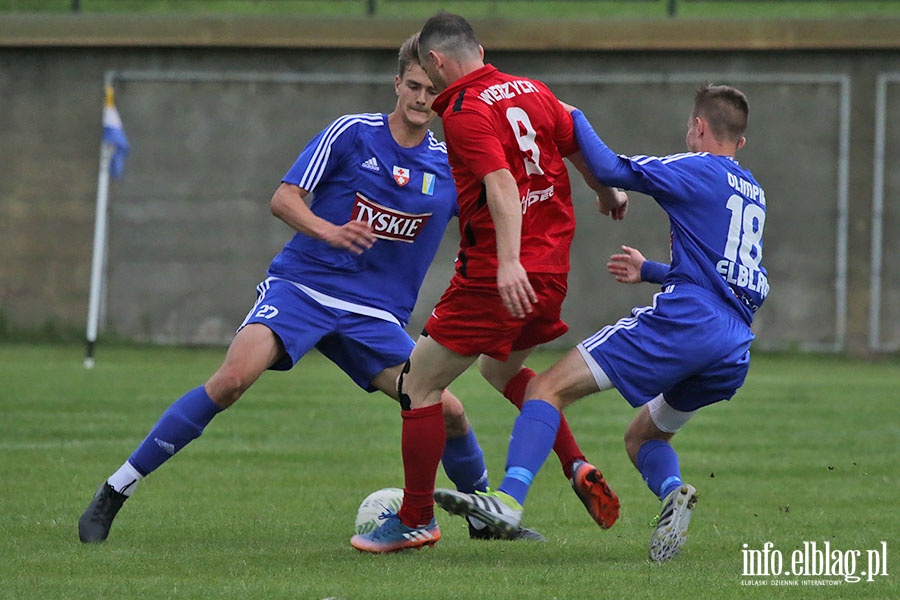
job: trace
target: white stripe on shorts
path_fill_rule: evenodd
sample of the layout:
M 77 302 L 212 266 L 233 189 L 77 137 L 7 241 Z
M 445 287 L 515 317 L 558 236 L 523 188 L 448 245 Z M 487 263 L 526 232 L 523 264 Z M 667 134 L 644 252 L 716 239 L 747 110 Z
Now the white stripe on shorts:
M 295 282 L 288 282 L 296 287 L 324 306 L 338 309 L 353 313 L 367 316 L 394 323 L 401 327 L 402 326 L 397 318 L 389 312 L 371 307 L 350 302 L 335 298 Z
M 652 310 L 652 307 L 642 307 L 633 311 L 633 316 L 621 319 L 613 325 L 607 325 L 591 336 L 585 339 L 582 343 L 587 351 L 591 351 L 604 342 L 617 331 L 633 329 L 637 324 L 639 315 Z
M 256 286 L 257 298 L 253 306 L 247 314 L 241 324 L 237 327 L 236 331 L 239 331 L 245 327 L 250 319 L 255 313 L 260 304 L 264 302 L 266 292 L 269 288 L 269 283 L 272 278 L 268 278 Z
M 264 300 L 272 281 L 280 280 L 291 284 L 317 302 L 322 305 L 352 313 L 371 317 L 393 323 L 401 327 L 404 327 L 395 316 L 386 311 L 358 304 L 335 298 L 296 282 L 276 277 L 269 277 L 257 286 L 258 299 L 237 330 L 242 329 L 256 312 L 257 308 Z
M 591 336 L 582 341 L 582 343 L 588 352 L 592 351 L 618 331 L 632 329 L 637 325 L 639 316 L 648 312 L 652 312 L 656 307 L 657 299 L 660 294 L 668 293 L 675 289 L 673 284 L 665 287 L 662 291 L 653 296 L 652 306 L 646 306 L 632 309 L 632 317 L 626 317 L 621 319 L 612 325 L 607 325 Z
M 605 391 L 614 388 L 613 383 L 605 372 L 591 355 L 588 350 L 584 347 L 583 343 L 579 343 L 575 348 L 579 351 L 592 374 L 599 391 Z

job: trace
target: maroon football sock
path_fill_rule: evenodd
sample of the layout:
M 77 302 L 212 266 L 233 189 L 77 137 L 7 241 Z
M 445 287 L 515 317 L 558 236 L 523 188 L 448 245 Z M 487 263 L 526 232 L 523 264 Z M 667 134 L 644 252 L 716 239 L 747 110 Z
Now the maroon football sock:
M 401 445 L 405 479 L 404 499 L 398 515 L 403 523 L 411 527 L 420 527 L 428 524 L 434 516 L 434 503 L 433 498 L 436 475 L 445 444 L 445 428 L 442 407 L 442 403 L 400 412 L 403 420 Z

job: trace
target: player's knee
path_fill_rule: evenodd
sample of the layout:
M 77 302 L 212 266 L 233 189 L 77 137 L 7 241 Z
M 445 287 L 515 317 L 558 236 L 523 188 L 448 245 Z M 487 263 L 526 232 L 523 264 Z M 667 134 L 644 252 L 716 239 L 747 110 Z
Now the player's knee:
M 640 449 L 644 444 L 652 439 L 658 439 L 667 440 L 671 438 L 671 434 L 667 434 L 660 432 L 654 427 L 647 427 L 648 423 L 652 425 L 648 417 L 639 414 L 629 425 L 625 432 L 624 441 L 626 451 L 632 462 L 636 465 L 638 456 Z
M 445 390 L 442 395 L 442 407 L 446 433 L 448 438 L 459 437 L 466 434 L 469 428 L 463 405 L 457 398 Z
M 525 399 L 539 399 L 545 401 L 561 410 L 573 401 L 573 399 L 567 399 L 560 392 L 555 384 L 543 373 L 539 373 L 532 378 L 527 384 L 525 394 Z
M 227 408 L 236 402 L 241 396 L 252 384 L 253 380 L 247 377 L 239 370 L 231 367 L 222 366 L 210 379 L 205 386 L 208 394 L 213 401 L 222 408 Z
M 441 399 L 443 411 L 445 419 L 452 419 L 457 420 L 465 418 L 465 412 L 460 400 L 446 390 L 442 391 Z
M 633 462 L 636 462 L 639 449 L 647 439 L 641 434 L 636 426 L 636 420 L 633 420 L 626 429 L 624 437 L 624 441 L 626 452 Z
M 626 430 L 624 439 L 626 450 L 632 461 L 636 461 L 637 454 L 643 444 L 650 440 L 657 439 L 668 442 L 683 425 L 693 416 L 694 412 L 685 412 L 674 409 L 666 403 L 662 395 L 659 395 L 641 408 Z

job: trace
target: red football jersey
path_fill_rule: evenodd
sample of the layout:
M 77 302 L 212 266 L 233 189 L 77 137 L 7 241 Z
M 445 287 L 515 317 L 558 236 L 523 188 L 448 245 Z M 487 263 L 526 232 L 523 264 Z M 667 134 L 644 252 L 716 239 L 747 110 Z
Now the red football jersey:
M 496 236 L 482 181 L 485 175 L 503 168 L 508 169 L 517 181 L 523 213 L 520 260 L 527 273 L 566 273 L 569 269 L 569 252 L 575 229 L 570 183 L 563 157 L 578 151 L 571 118 L 546 85 L 538 81 L 503 73 L 491 65 L 487 65 L 456 81 L 435 99 L 432 107 L 442 118 L 449 161 L 458 191 L 459 219 L 461 238 L 457 269 L 460 275 L 470 277 L 496 277 Z

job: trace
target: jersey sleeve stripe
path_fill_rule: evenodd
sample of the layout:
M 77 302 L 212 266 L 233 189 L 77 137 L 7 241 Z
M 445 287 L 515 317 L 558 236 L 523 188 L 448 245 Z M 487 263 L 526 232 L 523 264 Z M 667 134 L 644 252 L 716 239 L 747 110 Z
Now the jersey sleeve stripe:
M 665 164 L 676 162 L 683 159 L 695 157 L 703 157 L 709 154 L 706 152 L 699 153 L 681 153 L 667 156 L 662 158 L 661 161 Z
M 446 144 L 437 140 L 432 133 L 429 129 L 428 134 L 428 144 L 429 150 L 432 150 L 447 154 Z
M 346 115 L 337 119 L 324 131 L 311 159 L 298 184 L 303 189 L 312 191 L 319 182 L 323 174 L 330 155 L 332 146 L 339 137 L 350 128 L 358 124 L 376 127 L 380 127 L 384 125 L 383 115 L 376 113 L 367 113 L 363 114 Z
M 682 153 L 660 157 L 643 155 L 636 155 L 629 158 L 632 162 L 642 166 L 652 162 L 659 162 L 663 164 L 668 164 L 679 161 L 683 159 L 709 155 L 705 152 L 703 153 Z

